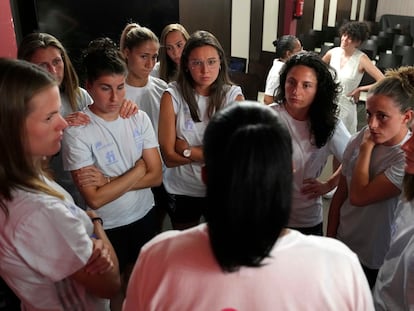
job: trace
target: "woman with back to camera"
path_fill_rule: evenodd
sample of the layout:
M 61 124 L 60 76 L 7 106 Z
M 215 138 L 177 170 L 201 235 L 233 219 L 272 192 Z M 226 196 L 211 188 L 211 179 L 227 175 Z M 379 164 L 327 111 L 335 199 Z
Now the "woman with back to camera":
M 59 151 L 63 132 L 67 124 L 60 114 L 60 101 L 58 83 L 53 77 L 39 67 L 24 61 L 0 59 L 0 144 L 3 148 L 0 154 L 0 275 L 21 300 L 23 310 L 109 310 L 108 300 L 97 297 L 110 298 L 120 289 L 120 282 L 117 257 L 102 228 L 101 221 L 93 212 L 87 214 L 74 204 L 72 197 L 61 187 L 55 183 L 44 169 L 44 157 L 51 156 Z
M 207 223 L 182 231 L 167 231 L 157 236 L 143 247 L 130 280 L 123 311 L 142 310 L 196 311 L 225 310 L 352 310 L 369 311 L 373 310 L 371 293 L 356 256 L 342 243 L 328 238 L 303 235 L 297 231 L 286 228 L 291 207 L 292 169 L 292 147 L 290 135 L 277 113 L 263 104 L 247 102 L 238 105 L 230 105 L 214 115 L 207 127 L 204 137 L 204 156 L 203 179 L 206 183 L 208 207 L 205 214 Z
M 292 35 L 285 35 L 272 42 L 276 49 L 276 57 L 266 79 L 266 85 L 264 95 L 264 103 L 268 105 L 273 103 L 274 96 L 279 86 L 279 80 L 280 72 L 287 59 L 296 53 L 302 50 L 302 45 L 298 38 Z
M 201 179 L 201 167 L 204 161 L 202 150 L 202 139 L 205 128 L 212 116 L 223 107 L 237 100 L 243 100 L 241 88 L 232 84 L 228 76 L 228 69 L 225 55 L 223 49 L 217 39 L 210 33 L 206 31 L 198 31 L 191 35 L 185 46 L 181 59 L 180 69 L 177 81 L 171 83 L 162 97 L 158 132 L 161 152 L 165 163 L 168 168 L 164 175 L 164 185 L 168 193 L 170 204 L 169 213 L 174 229 L 184 229 L 198 224 L 206 206 L 205 197 L 205 186 Z
M 161 44 L 159 54 L 159 62 L 155 64 L 154 68 L 150 74 L 160 78 L 168 83 L 177 79 L 181 56 L 186 42 L 190 36 L 185 28 L 180 24 L 170 24 L 165 26 L 161 34 L 160 39 Z
M 280 85 L 275 100 L 278 104 L 272 105 L 285 121 L 292 136 L 293 150 L 294 183 L 293 192 L 293 202 L 289 226 L 307 234 L 313 234 L 322 235 L 323 221 L 321 196 L 336 187 L 340 173 L 340 167 L 324 182 L 318 180 L 329 156 L 332 155 L 341 160 L 346 145 L 349 139 L 349 134 L 344 125 L 337 117 L 337 98 L 340 88 L 335 81 L 335 72 L 313 52 L 301 52 L 291 57 L 283 68 L 280 77 Z
M 382 264 L 389 245 L 395 209 L 401 192 L 405 164 L 404 153 L 401 149 L 401 145 L 411 136 L 409 126 L 413 117 L 414 76 L 410 70 L 402 67 L 398 70 L 388 72 L 383 80 L 376 83 L 369 91 L 366 103 L 367 125 L 352 138 L 344 153 L 343 167 L 342 174 L 337 191 L 332 199 L 328 219 L 328 234 L 344 242 L 358 255 L 371 287 L 374 286 L 378 271 Z

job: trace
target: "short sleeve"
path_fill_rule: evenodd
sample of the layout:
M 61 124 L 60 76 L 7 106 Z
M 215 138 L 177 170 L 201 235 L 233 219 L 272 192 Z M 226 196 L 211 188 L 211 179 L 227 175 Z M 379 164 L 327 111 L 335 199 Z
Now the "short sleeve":
M 74 215 L 60 202 L 56 199 L 51 199 L 47 201 L 41 201 L 31 202 L 32 206 L 33 212 L 23 219 L 16 229 L 14 244 L 19 254 L 33 270 L 53 281 L 58 281 L 71 275 L 80 269 L 85 266 L 92 253 L 92 242 L 87 233 L 80 219 Z

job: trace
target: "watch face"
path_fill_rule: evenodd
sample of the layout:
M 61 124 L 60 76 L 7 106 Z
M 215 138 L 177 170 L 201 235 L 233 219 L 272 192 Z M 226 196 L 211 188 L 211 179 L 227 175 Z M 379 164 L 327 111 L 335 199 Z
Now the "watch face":
M 185 149 L 183 152 L 183 156 L 188 158 L 189 157 L 191 156 L 191 149 Z

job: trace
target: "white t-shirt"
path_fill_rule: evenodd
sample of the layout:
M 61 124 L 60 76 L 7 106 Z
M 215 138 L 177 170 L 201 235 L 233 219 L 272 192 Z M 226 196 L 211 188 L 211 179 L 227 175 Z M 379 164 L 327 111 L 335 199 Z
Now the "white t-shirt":
M 91 221 L 84 211 L 77 207 L 69 197 L 63 201 L 55 197 L 43 193 L 26 191 L 19 189 L 12 192 L 13 200 L 7 203 L 9 214 L 8 218 L 0 211 L 0 275 L 21 300 L 23 306 L 22 310 L 34 311 L 39 310 L 93 310 L 97 311 L 106 310 L 109 306 L 108 301 L 91 296 L 82 285 L 68 278 L 74 273 L 85 266 L 92 253 L 92 242 L 90 238 L 93 228 Z M 63 190 L 56 183 L 49 180 L 44 180 L 51 186 L 59 191 Z
M 398 194 L 397 196 L 378 202 L 361 207 L 351 205 L 349 201 L 349 195 L 342 205 L 340 211 L 340 221 L 337 233 L 337 237 L 352 249 L 359 257 L 362 264 L 372 269 L 379 269 L 382 264 L 390 243 L 391 229 L 393 219 L 398 200 Z M 399 144 L 392 146 L 376 145 L 371 156 L 369 172 L 371 176 L 377 176 L 383 172 L 390 182 L 394 184 L 397 188 L 401 189 L 404 173 L 405 160 L 404 153 L 401 149 L 401 145 L 411 136 L 410 131 L 406 136 Z M 348 189 L 350 189 L 351 180 L 356 160 L 359 154 L 359 147 L 366 127 L 353 136 L 345 151 L 342 170 L 342 174 L 346 177 Z
M 158 61 L 155 65 L 152 71 L 151 70 L 150 76 L 152 76 L 158 78 L 159 78 L 160 62 Z
M 376 310 L 390 310 L 395 311 L 414 310 L 414 201 L 407 202 L 403 199 L 399 201 L 398 209 L 399 213 L 394 223 L 394 231 L 389 249 L 385 257 L 384 262 L 379 271 L 374 291 L 374 302 Z
M 147 113 L 151 121 L 157 137 L 158 137 L 158 124 L 160 107 L 160 103 L 161 97 L 163 93 L 167 88 L 167 83 L 161 79 L 150 76 L 148 78 L 148 83 L 143 87 L 136 87 L 126 84 L 125 83 L 126 94 L 126 98 L 135 102 L 141 110 Z
M 279 86 L 280 82 L 280 72 L 282 68 L 285 63 L 280 61 L 279 59 L 275 59 L 266 79 L 265 95 L 273 96 L 275 91 Z
M 177 137 L 186 140 L 190 146 L 201 146 L 203 141 L 204 132 L 210 120 L 207 113 L 208 101 L 208 97 L 197 94 L 195 94 L 199 110 L 199 115 L 201 122 L 194 122 L 191 117 L 190 111 L 188 105 L 184 100 L 180 93 L 176 82 L 171 82 L 166 92 L 171 93 L 173 106 L 176 117 L 176 133 Z M 164 175 L 164 185 L 168 193 L 196 197 L 205 197 L 205 185 L 201 178 L 201 168 L 202 164 L 198 162 L 192 162 L 192 163 L 178 166 L 167 169 Z M 242 92 L 239 86 L 232 85 L 229 89 L 226 94 L 224 105 L 225 106 L 233 102 Z
M 62 144 L 62 149 L 64 169 L 70 171 L 79 169 L 94 164 L 105 176 L 119 176 L 131 169 L 142 156 L 142 151 L 146 149 L 157 148 L 158 144 L 150 119 L 145 112 L 141 111 L 127 119 L 119 118 L 113 121 L 106 121 L 96 115 L 89 108 L 84 112 L 90 117 L 91 122 L 85 126 L 69 127 L 64 131 L 64 138 Z M 153 196 L 150 188 L 146 188 L 127 192 L 115 200 L 100 207 L 96 212 L 104 221 L 104 228 L 108 229 L 126 225 L 144 217 L 153 206 Z
M 226 310 L 248 311 L 253 310 L 267 311 L 282 310 L 359 310 L 363 311 L 374 310 L 371 293 L 357 257 L 345 245 L 334 239 L 312 236 L 306 236 L 294 230 L 290 230 L 277 241 L 270 253 L 270 258 L 265 259 L 263 266 L 255 268 L 243 267 L 238 272 L 224 273 L 213 256 L 206 223 L 188 230 L 180 231 L 169 231 L 157 236 L 143 247 L 130 279 L 123 311 L 142 310 L 152 311 L 159 310 L 180 311 L 195 310 L 199 311 Z
M 71 174 L 63 169 L 62 156 L 61 151 L 51 158 L 49 165 L 53 171 L 54 179 L 67 191 L 68 191 L 75 201 L 77 205 L 84 209 L 86 208 L 85 202 L 76 186 L 73 181 Z M 85 89 L 79 87 L 79 94 L 77 98 L 77 102 L 78 108 L 76 111 L 83 111 L 88 106 L 92 103 L 92 99 Z M 61 99 L 61 107 L 60 111 L 63 117 L 65 117 L 69 114 L 74 112 L 71 107 L 66 93 L 62 92 L 60 93 Z
M 77 97 L 77 104 L 78 108 L 74 111 L 71 107 L 66 93 L 64 92 L 60 92 L 61 102 L 61 106 L 60 111 L 61 115 L 65 117 L 65 116 L 76 111 L 82 111 L 91 104 L 92 104 L 92 99 L 88 93 L 85 89 L 79 87 L 79 94 Z
M 350 137 L 349 133 L 342 122 L 339 119 L 332 136 L 323 147 L 318 148 L 310 142 L 310 138 L 308 121 L 299 121 L 291 117 L 283 105 L 272 104 L 271 107 L 277 111 L 285 122 L 292 137 L 294 178 L 293 182 L 292 203 L 291 213 L 288 225 L 292 227 L 311 227 L 323 222 L 323 217 L 322 210 L 323 206 L 322 201 L 322 197 L 311 199 L 301 193 L 301 189 L 303 186 L 303 180 L 310 178 L 319 178 L 330 154 L 334 155 L 337 160 L 342 162 L 343 153 Z

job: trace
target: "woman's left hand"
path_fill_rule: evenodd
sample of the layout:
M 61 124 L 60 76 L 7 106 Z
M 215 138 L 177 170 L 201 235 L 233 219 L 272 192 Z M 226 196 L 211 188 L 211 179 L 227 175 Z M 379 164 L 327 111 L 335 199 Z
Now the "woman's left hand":
M 346 95 L 352 98 L 354 104 L 357 104 L 359 101 L 360 96 L 360 92 L 359 88 L 354 89 L 352 92 Z
M 119 113 L 120 116 L 125 119 L 131 117 L 131 116 L 136 114 L 139 111 L 138 106 L 137 104 L 130 100 L 124 99 L 124 100 L 121 106 Z
M 79 126 L 88 124 L 90 121 L 90 120 L 89 116 L 82 112 L 78 111 L 76 112 L 74 112 L 66 116 L 65 119 L 69 126 Z
M 175 144 L 175 152 L 182 156 L 183 156 L 183 154 L 184 150 L 189 148 L 189 145 L 187 141 L 186 140 L 177 138 Z
M 92 239 L 93 243 L 93 249 L 92 254 L 87 263 L 85 267 L 85 271 L 90 274 L 102 274 L 110 270 L 115 266 L 111 258 L 110 250 L 101 239 Z
M 303 186 L 301 189 L 301 193 L 305 195 L 307 195 L 308 199 L 313 199 L 318 197 L 332 190 L 327 182 L 322 182 L 316 179 L 308 178 L 310 179 L 305 179 L 303 182 Z

